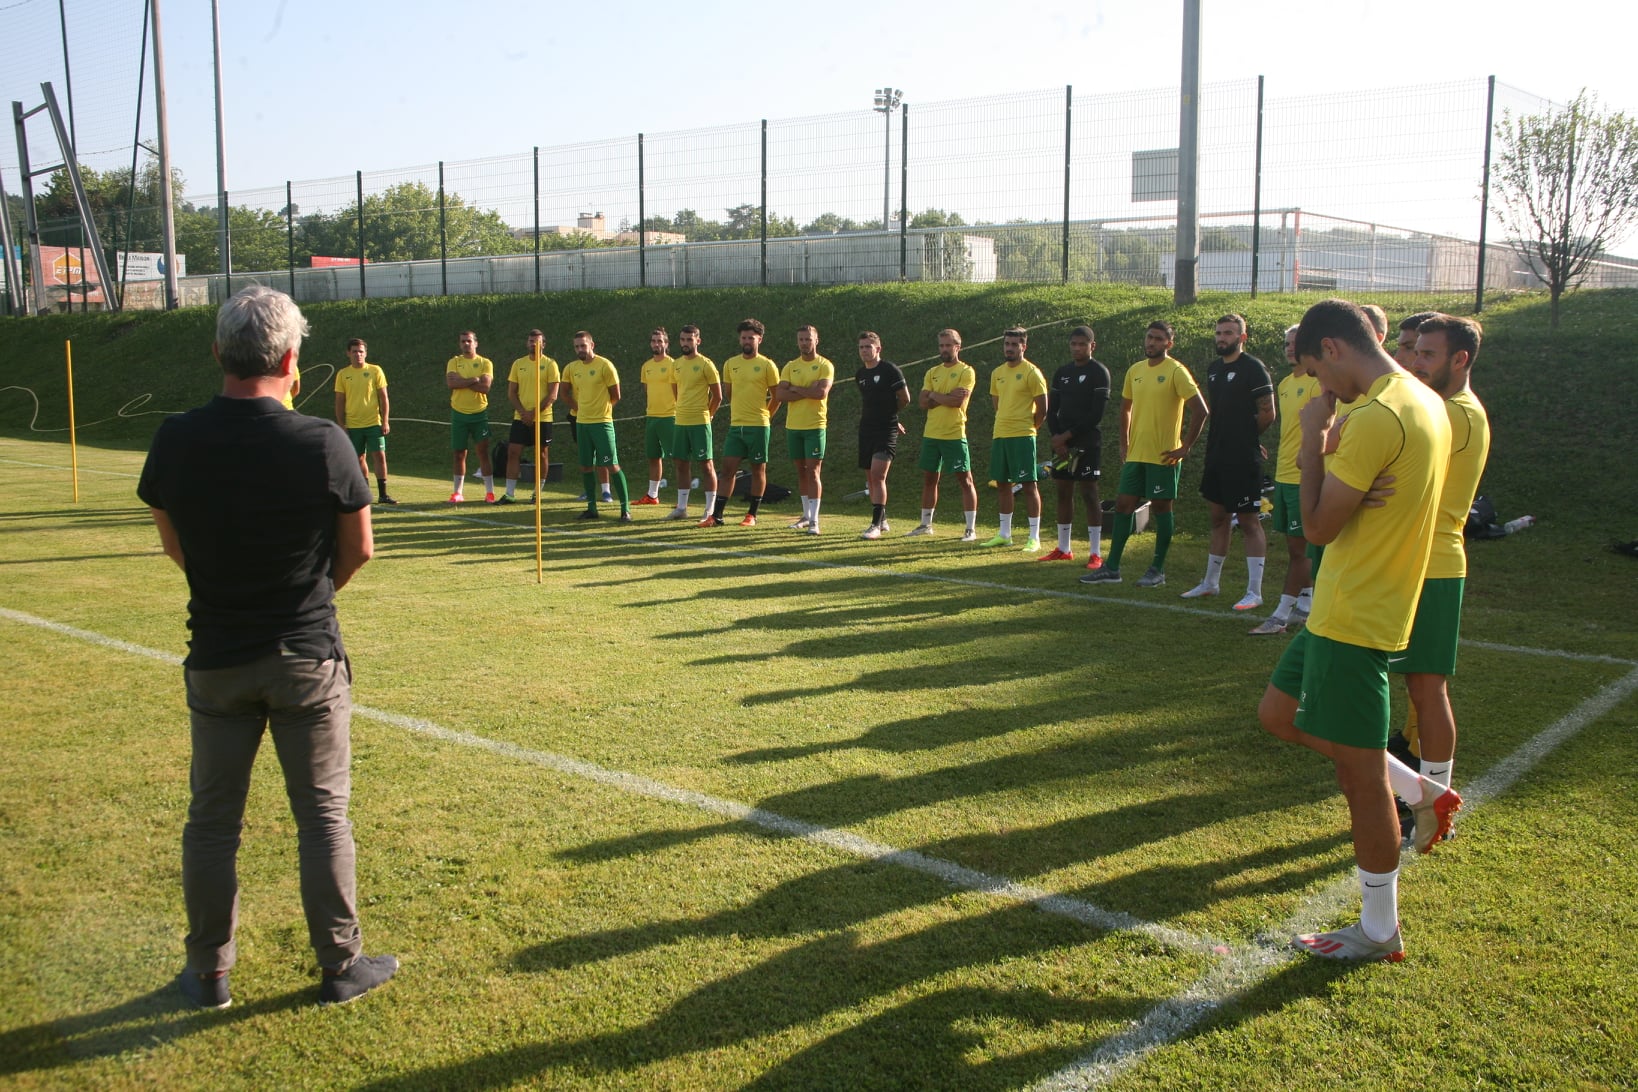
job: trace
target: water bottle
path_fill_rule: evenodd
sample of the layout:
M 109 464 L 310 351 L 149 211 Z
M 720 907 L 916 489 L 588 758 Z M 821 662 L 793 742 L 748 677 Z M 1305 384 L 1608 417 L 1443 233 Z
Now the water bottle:
M 1529 514 L 1506 522 L 1503 526 L 1504 531 L 1509 535 L 1532 527 L 1535 523 L 1535 518 Z

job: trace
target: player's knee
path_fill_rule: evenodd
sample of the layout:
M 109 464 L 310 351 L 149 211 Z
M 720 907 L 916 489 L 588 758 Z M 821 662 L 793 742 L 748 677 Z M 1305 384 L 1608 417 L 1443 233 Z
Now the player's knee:
M 1272 685 L 1267 687 L 1258 707 L 1258 718 L 1264 730 L 1280 739 L 1295 742 L 1299 735 L 1294 719 L 1297 701 Z

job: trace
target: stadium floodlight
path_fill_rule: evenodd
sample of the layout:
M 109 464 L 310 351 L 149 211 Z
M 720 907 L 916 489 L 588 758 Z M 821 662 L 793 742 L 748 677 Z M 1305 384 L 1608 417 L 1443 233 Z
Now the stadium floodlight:
M 903 97 L 903 90 L 889 87 L 875 89 L 873 110 L 884 114 L 884 197 L 882 229 L 887 231 L 889 224 L 890 204 L 891 156 L 891 120 L 893 112 L 900 107 Z

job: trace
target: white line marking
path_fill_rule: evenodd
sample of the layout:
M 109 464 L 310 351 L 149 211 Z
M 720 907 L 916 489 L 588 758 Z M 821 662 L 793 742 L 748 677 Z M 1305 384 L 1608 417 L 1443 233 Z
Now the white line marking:
M 1035 1085 L 1040 1092 L 1090 1089 L 1102 1086 L 1157 1049 L 1172 1042 L 1228 1002 L 1245 993 L 1277 969 L 1304 956 L 1286 946 L 1295 934 L 1313 931 L 1334 920 L 1352 900 L 1358 885 L 1353 875 L 1343 875 L 1301 904 L 1276 932 L 1233 950 L 1177 995 L 1154 1007 L 1131 1029 L 1104 1041 L 1082 1059 Z M 1638 689 L 1638 669 L 1600 690 L 1526 742 L 1463 790 L 1466 812 L 1503 793 L 1556 749 Z
M 953 862 L 876 842 L 851 833 L 786 817 L 776 813 L 562 755 L 447 728 L 420 718 L 355 704 L 354 714 L 431 738 L 528 763 L 634 795 L 694 809 L 744 823 L 856 857 L 878 861 L 930 876 L 952 886 L 1034 906 L 1039 910 L 1102 930 L 1138 932 L 1174 949 L 1206 954 L 1222 946 L 1218 941 L 1143 920 L 1122 912 L 1105 910 L 1090 903 L 961 866 Z M 0 606 L 0 618 L 171 665 L 181 665 L 182 657 Z

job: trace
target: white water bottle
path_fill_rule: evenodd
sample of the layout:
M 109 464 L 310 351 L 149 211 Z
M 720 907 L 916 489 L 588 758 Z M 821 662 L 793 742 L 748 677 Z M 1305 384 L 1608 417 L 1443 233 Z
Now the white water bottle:
M 1529 514 L 1509 521 L 1507 521 L 1503 526 L 1504 531 L 1509 535 L 1532 527 L 1535 523 L 1535 518 Z

